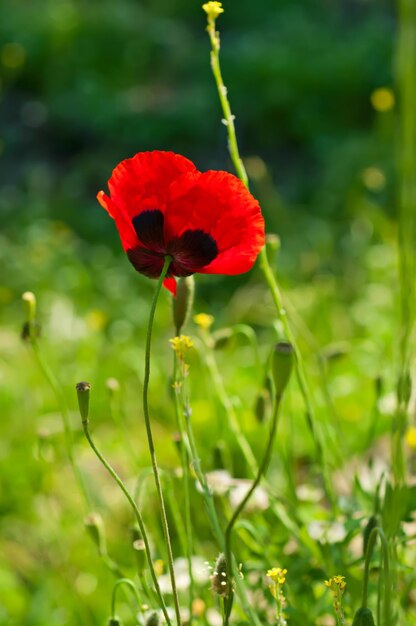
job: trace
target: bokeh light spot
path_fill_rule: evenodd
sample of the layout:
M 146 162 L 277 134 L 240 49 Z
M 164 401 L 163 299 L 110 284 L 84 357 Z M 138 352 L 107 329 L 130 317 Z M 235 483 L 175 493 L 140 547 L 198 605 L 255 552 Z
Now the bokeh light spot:
M 385 112 L 389 111 L 394 108 L 395 101 L 395 97 L 393 92 L 391 88 L 386 87 L 382 87 L 374 90 L 371 95 L 371 101 L 373 108 L 377 111 L 381 112 Z
M 10 42 L 3 45 L 1 49 L 1 61 L 3 65 L 7 68 L 12 69 L 16 69 L 22 66 L 26 59 L 26 53 L 24 47 L 20 44 L 16 42 Z

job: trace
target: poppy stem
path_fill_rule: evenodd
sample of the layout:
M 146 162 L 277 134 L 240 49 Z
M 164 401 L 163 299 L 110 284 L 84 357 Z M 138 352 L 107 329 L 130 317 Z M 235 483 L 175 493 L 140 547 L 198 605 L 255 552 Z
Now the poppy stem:
M 167 273 L 170 264 L 172 260 L 170 256 L 166 256 L 162 270 L 159 278 L 157 284 L 150 310 L 146 341 L 145 356 L 145 370 L 143 388 L 143 409 L 149 450 L 151 458 L 152 466 L 162 519 L 162 523 L 168 557 L 168 563 L 176 616 L 178 626 L 182 625 L 181 624 L 179 601 L 174 571 L 173 557 L 169 529 L 166 512 L 160 477 L 154 444 L 149 412 L 148 393 L 150 377 L 150 360 L 152 333 L 156 308 L 162 285 Z

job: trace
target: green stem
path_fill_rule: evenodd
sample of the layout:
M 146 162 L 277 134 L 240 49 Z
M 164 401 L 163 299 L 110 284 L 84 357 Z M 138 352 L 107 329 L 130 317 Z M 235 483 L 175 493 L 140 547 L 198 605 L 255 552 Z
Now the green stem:
M 377 536 L 380 538 L 381 544 L 383 564 L 384 592 L 383 614 L 384 614 L 383 626 L 390 626 L 391 606 L 391 587 L 388 545 L 383 530 L 379 527 L 375 527 L 371 532 L 368 540 L 367 549 L 365 557 L 365 562 L 361 608 L 367 608 L 367 602 L 370 564 L 373 551 Z
M 151 575 L 162 610 L 168 626 L 172 626 L 160 588 L 156 574 L 154 569 L 150 546 L 142 516 L 133 498 L 122 480 L 117 473 L 103 455 L 94 442 L 89 431 L 89 421 L 83 419 L 82 423 L 85 436 L 91 448 L 97 457 L 115 481 L 125 496 L 132 508 L 136 517 L 140 530 L 143 542 L 144 542 L 146 555 Z
M 212 379 L 217 396 L 227 415 L 227 421 L 249 469 L 251 475 L 254 476 L 257 474 L 257 465 L 255 457 L 247 440 L 244 436 L 240 428 L 239 422 L 232 403 L 227 394 L 222 377 L 220 372 L 212 349 L 206 339 L 205 334 L 202 337 L 205 350 L 201 353 Z
M 33 335 L 30 341 L 37 363 L 54 394 L 59 407 L 62 418 L 66 447 L 68 458 L 80 490 L 84 498 L 87 510 L 90 511 L 92 507 L 91 498 L 83 476 L 75 460 L 73 449 L 74 445 L 72 432 L 70 424 L 69 413 L 64 396 L 63 392 L 57 379 L 47 363 L 44 359 L 37 341 Z
M 301 355 L 287 317 L 279 287 L 268 260 L 265 245 L 259 253 L 260 265 L 271 293 L 278 317 L 283 325 L 287 339 L 293 345 L 295 354 L 296 375 L 301 393 L 305 403 L 307 423 L 317 450 L 317 455 L 322 467 L 323 478 L 328 498 L 334 503 L 334 497 L 326 461 L 326 457 L 320 434 L 316 428 L 316 422 L 309 388 L 303 367 Z M 249 188 L 248 177 L 241 158 L 239 152 L 234 123 L 234 119 L 227 95 L 227 89 L 223 81 L 219 59 L 220 43 L 219 34 L 215 29 L 215 21 L 209 18 L 207 30 L 211 43 L 211 65 L 217 88 L 227 130 L 229 150 L 237 175 L 247 188 Z
M 278 396 L 275 400 L 275 404 L 271 424 L 269 437 L 262 461 L 258 469 L 257 474 L 250 488 L 235 510 L 226 528 L 225 535 L 225 554 L 228 571 L 227 577 L 230 581 L 232 576 L 231 567 L 232 554 L 231 543 L 232 531 L 239 516 L 242 512 L 253 493 L 259 484 L 269 465 L 275 439 L 278 421 L 279 409 L 282 396 Z M 225 626 L 227 626 L 229 619 L 230 611 L 226 611 L 226 615 Z
M 170 264 L 172 260 L 170 256 L 166 256 L 153 298 L 150 312 L 146 339 L 145 358 L 145 370 L 143 388 L 143 408 L 148 444 L 159 503 L 168 558 L 168 563 L 177 623 L 180 626 L 181 622 L 179 600 L 175 577 L 172 550 L 169 530 L 163 494 L 155 450 L 149 412 L 148 395 L 150 376 L 150 360 L 152 333 L 156 308 L 160 292 Z
M 191 423 L 191 410 L 188 403 L 184 401 L 183 411 L 185 415 L 186 433 L 187 435 L 186 442 L 189 452 L 190 459 L 198 481 L 200 485 L 209 522 L 220 551 L 224 551 L 224 538 L 222 530 L 215 507 L 212 493 L 209 487 L 204 473 L 201 468 L 200 460 L 196 446 Z M 260 622 L 255 612 L 250 605 L 243 582 L 240 578 L 238 568 L 234 558 L 232 564 L 237 592 L 243 608 L 246 613 L 251 619 L 251 623 L 257 626 L 261 626 Z
M 111 613 L 112 619 L 116 619 L 116 601 L 117 591 L 121 585 L 125 585 L 129 587 L 133 592 L 137 601 L 139 608 L 142 604 L 140 596 L 136 587 L 132 580 L 125 578 L 120 578 L 115 584 L 113 590 L 111 604 Z
M 397 88 L 399 96 L 399 138 L 397 155 L 398 175 L 398 206 L 399 210 L 398 229 L 401 328 L 399 350 L 400 348 L 400 358 L 397 393 L 398 397 L 398 406 L 392 434 L 392 462 L 394 478 L 397 484 L 403 484 L 405 480 L 405 465 L 403 449 L 403 438 L 408 418 L 408 405 L 410 394 L 406 392 L 407 382 L 410 378 L 411 340 L 415 319 L 415 291 L 414 278 L 416 270 L 415 248 L 416 240 L 416 72 L 416 6 L 413 0 L 398 0 L 399 23 L 397 57 Z
M 184 383 L 184 377 L 180 375 L 181 369 L 178 365 L 178 359 L 176 353 L 174 353 L 174 373 L 173 377 L 175 386 L 174 395 L 175 393 L 175 411 L 178 431 L 180 438 L 180 453 L 184 494 L 184 500 L 186 536 L 186 554 L 188 565 L 189 581 L 190 579 L 189 590 L 189 624 L 192 624 L 193 614 L 194 581 L 192 564 L 193 538 L 191 508 L 189 485 L 189 457 L 187 448 L 185 444 L 185 428 L 183 422 L 183 414 L 181 410 L 179 393 L 181 387 Z

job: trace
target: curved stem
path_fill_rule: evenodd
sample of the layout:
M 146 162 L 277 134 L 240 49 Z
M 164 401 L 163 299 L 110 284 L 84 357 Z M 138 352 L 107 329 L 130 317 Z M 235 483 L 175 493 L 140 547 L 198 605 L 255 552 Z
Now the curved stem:
M 145 357 L 145 370 L 143 388 L 143 409 L 149 450 L 151 458 L 152 466 L 161 514 L 163 530 L 164 534 L 168 557 L 168 562 L 177 623 L 180 626 L 181 622 L 179 601 L 174 571 L 173 558 L 170 536 L 163 494 L 155 450 L 149 414 L 148 393 L 150 377 L 150 360 L 152 333 L 156 308 L 163 281 L 166 276 L 169 266 L 172 260 L 170 256 L 166 256 L 153 298 L 150 311 L 146 340 Z
M 82 423 L 85 436 L 91 448 L 106 469 L 121 489 L 132 508 L 135 514 L 140 530 L 145 547 L 146 555 L 151 575 L 162 610 L 168 626 L 172 626 L 160 588 L 153 564 L 149 541 L 147 535 L 142 516 L 133 498 L 122 480 L 117 473 L 103 455 L 94 442 L 89 431 L 89 420 L 82 420 Z
M 111 613 L 112 619 L 116 619 L 116 601 L 117 591 L 120 586 L 124 584 L 130 588 L 133 592 L 137 601 L 139 606 L 141 605 L 141 599 L 137 589 L 132 580 L 125 578 L 120 578 L 115 584 L 113 590 L 111 604 Z
M 242 512 L 253 493 L 259 484 L 268 467 L 272 452 L 277 428 L 279 411 L 282 396 L 276 396 L 269 437 L 262 461 L 260 465 L 256 476 L 250 488 L 244 497 L 238 505 L 229 521 L 225 531 L 225 553 L 227 569 L 227 579 L 231 581 L 232 575 L 232 567 L 231 563 L 232 559 L 231 538 L 233 528 L 239 516 Z M 231 609 L 231 601 L 229 608 L 226 612 L 225 619 L 225 626 L 227 626 Z M 230 593 L 232 597 L 233 592 Z

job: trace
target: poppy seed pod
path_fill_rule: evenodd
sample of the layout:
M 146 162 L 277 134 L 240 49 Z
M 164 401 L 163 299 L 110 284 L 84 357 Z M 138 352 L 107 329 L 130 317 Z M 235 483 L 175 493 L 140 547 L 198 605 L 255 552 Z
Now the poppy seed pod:
M 194 294 L 194 280 L 192 275 L 187 277 L 179 278 L 177 284 L 176 298 L 173 299 L 173 318 L 176 334 L 179 335 L 182 329 L 186 324 L 193 306 Z
M 213 572 L 211 576 L 212 590 L 219 595 L 225 598 L 228 597 L 231 590 L 231 587 L 227 572 L 227 564 L 226 559 L 224 553 L 220 553 L 216 561 Z
M 145 622 L 145 626 L 159 626 L 160 624 L 160 617 L 158 612 L 157 611 L 153 611 L 147 618 Z
M 360 608 L 356 613 L 353 621 L 352 626 L 375 626 L 374 616 L 369 608 Z
M 279 342 L 275 347 L 272 358 L 272 372 L 275 389 L 275 393 L 277 397 L 281 397 L 285 390 L 290 378 L 294 359 L 294 350 L 292 344 L 288 342 Z
M 87 531 L 91 537 L 97 547 L 100 554 L 106 554 L 107 550 L 105 537 L 103 519 L 99 513 L 94 512 L 87 515 L 84 520 L 84 525 Z
M 90 383 L 82 381 L 76 384 L 76 388 L 78 399 L 79 411 L 83 422 L 86 422 L 88 420 L 89 410 L 89 400 L 91 387 Z
M 371 533 L 378 525 L 378 520 L 376 516 L 372 515 L 368 520 L 368 521 L 363 531 L 363 556 L 365 557 L 367 550 L 369 540 Z

